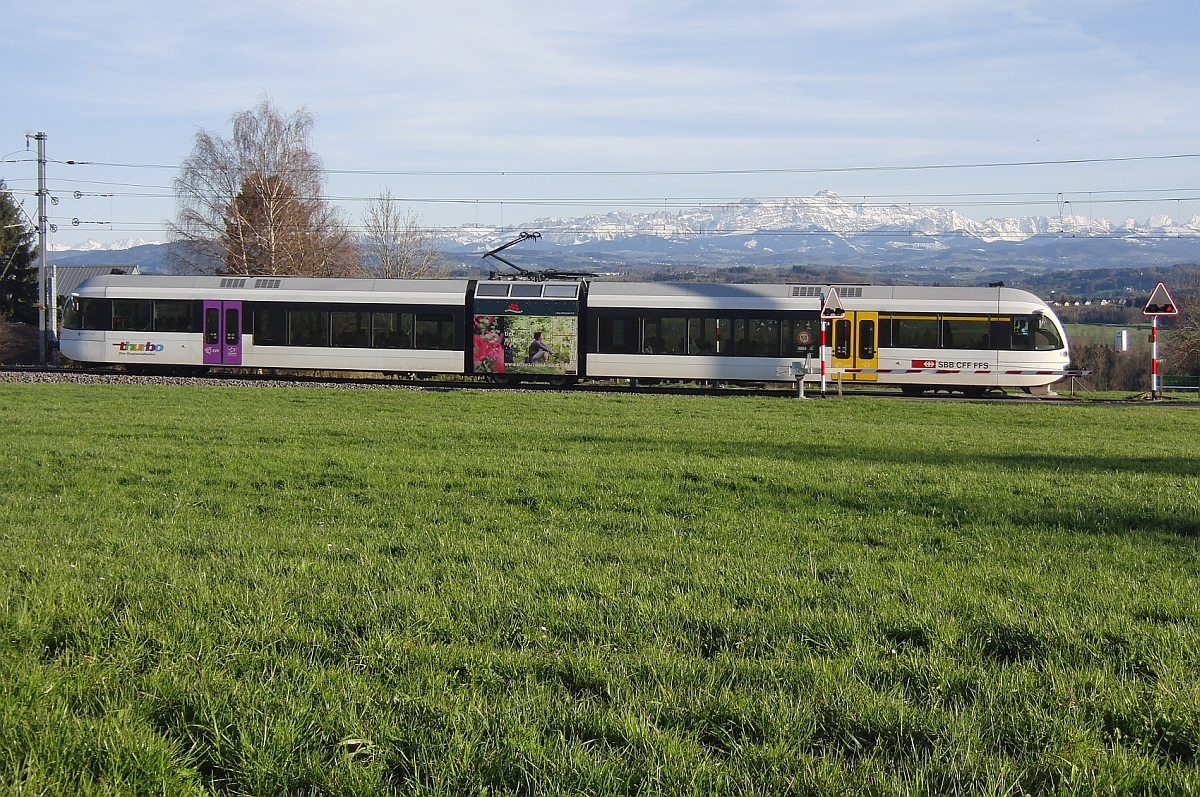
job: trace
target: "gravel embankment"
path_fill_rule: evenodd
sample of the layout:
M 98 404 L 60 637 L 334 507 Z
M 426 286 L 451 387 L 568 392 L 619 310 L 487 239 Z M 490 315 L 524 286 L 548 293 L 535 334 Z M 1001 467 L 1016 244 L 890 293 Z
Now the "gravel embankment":
M 449 389 L 444 385 L 432 385 L 426 386 L 403 383 L 303 380 L 292 380 L 279 378 L 243 379 L 232 377 L 188 377 L 129 374 L 116 372 L 109 374 L 32 371 L 14 371 L 0 370 L 0 382 L 13 383 L 27 383 L 126 384 L 150 385 L 260 387 L 312 387 L 342 389 L 440 390 Z

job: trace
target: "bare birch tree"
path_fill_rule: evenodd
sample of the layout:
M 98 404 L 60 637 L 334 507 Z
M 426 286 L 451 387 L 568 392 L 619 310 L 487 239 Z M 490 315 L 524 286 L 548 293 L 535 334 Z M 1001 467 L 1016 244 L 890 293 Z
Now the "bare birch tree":
M 410 210 L 401 210 L 389 190 L 385 189 L 366 208 L 363 216 L 364 236 L 362 242 L 362 270 L 384 279 L 423 278 L 442 276 L 445 272 L 436 237 L 422 226 L 422 220 Z
M 285 118 L 269 99 L 262 98 L 254 108 L 232 116 L 232 136 L 229 140 L 207 130 L 198 131 L 192 154 L 185 160 L 174 186 L 178 208 L 175 222 L 169 226 L 173 239 L 181 245 L 173 251 L 183 269 L 211 273 L 335 276 L 358 273 L 356 248 L 339 211 L 322 198 L 325 176 L 320 158 L 311 150 L 309 140 L 315 117 L 303 108 Z
M 1166 338 L 1164 349 L 1164 360 L 1174 373 L 1200 375 L 1200 266 L 1182 270 L 1179 276 L 1180 283 L 1173 292 L 1179 305 L 1179 315 L 1175 317 Z

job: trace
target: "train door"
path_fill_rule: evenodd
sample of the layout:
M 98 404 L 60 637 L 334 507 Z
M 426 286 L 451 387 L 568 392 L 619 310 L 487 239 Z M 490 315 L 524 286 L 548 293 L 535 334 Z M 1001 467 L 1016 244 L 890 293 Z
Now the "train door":
M 855 351 L 855 368 L 874 370 L 878 368 L 878 312 L 873 312 L 854 312 L 857 337 Z M 877 381 L 877 373 L 860 373 L 855 375 L 856 381 Z
M 203 363 L 210 364 L 240 365 L 242 361 L 242 303 L 238 301 L 205 301 L 203 309 L 204 319 L 204 328 Z
M 836 369 L 878 369 L 878 312 L 846 312 L 846 317 L 835 319 L 831 322 L 831 347 L 832 355 L 831 368 Z M 843 374 L 843 381 L 877 381 L 877 375 L 873 373 Z
M 854 348 L 853 321 L 854 313 L 848 311 L 844 317 L 833 319 L 830 323 L 831 368 L 835 369 L 854 368 Z M 853 380 L 853 374 L 844 374 L 841 378 L 847 381 Z M 838 377 L 834 375 L 835 382 Z

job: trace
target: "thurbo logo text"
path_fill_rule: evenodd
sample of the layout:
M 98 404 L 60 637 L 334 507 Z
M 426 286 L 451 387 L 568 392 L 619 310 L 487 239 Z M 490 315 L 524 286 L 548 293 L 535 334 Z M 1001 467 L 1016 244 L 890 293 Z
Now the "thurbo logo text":
M 165 347 L 163 344 L 157 344 L 150 342 L 143 343 L 123 342 L 116 342 L 112 344 L 121 352 L 143 352 L 147 353 L 160 352 L 164 351 Z

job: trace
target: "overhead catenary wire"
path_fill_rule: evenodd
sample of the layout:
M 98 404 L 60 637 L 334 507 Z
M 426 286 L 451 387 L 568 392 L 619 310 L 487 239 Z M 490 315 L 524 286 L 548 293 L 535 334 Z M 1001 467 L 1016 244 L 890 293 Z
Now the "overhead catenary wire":
M 1012 204 L 1027 204 L 1032 201 L 1049 201 L 1060 202 L 1064 196 L 1120 195 L 1176 193 L 1200 193 L 1200 188 L 1175 187 L 1171 188 L 1090 189 L 1073 189 L 1052 191 L 956 192 L 878 194 L 833 192 L 842 200 L 891 200 L 897 204 L 907 204 L 921 200 L 962 199 L 995 197 L 1000 198 L 1030 198 L 1016 201 Z M 597 204 L 634 202 L 697 203 L 729 204 L 746 200 L 744 195 L 726 196 L 608 197 L 569 197 L 526 199 L 507 197 L 391 197 L 396 202 L 540 202 L 548 204 L 575 203 L 593 203 Z M 173 186 L 71 178 L 63 178 L 62 182 L 70 184 L 155 189 L 166 193 L 115 192 L 116 196 L 159 198 L 174 198 Z M 349 201 L 376 201 L 378 196 L 323 195 L 322 198 Z M 779 196 L 755 196 L 754 201 L 769 202 L 795 200 L 797 195 Z M 31 182 L 34 178 L 10 178 L 7 183 Z M 1151 201 L 1179 201 L 1173 197 L 1156 197 Z M 59 187 L 50 190 L 54 192 L 68 191 L 72 189 Z M 52 186 L 60 180 L 50 179 Z
M 1200 159 L 1200 153 L 1084 158 L 932 164 L 818 167 L 784 167 L 705 169 L 671 169 L 541 170 L 514 169 L 510 170 L 435 170 L 419 169 L 397 170 L 363 169 L 324 169 L 327 174 L 382 176 L 684 176 L 841 173 L 854 172 L 882 172 L 994 168 L 1158 161 L 1188 159 Z M 68 160 L 51 160 L 50 162 L 66 165 L 88 165 L 118 168 L 178 169 L 179 164 L 140 164 L 104 161 Z M 23 160 L 6 162 L 28 162 L 28 158 Z
M 505 204 L 535 207 L 591 207 L 608 206 L 621 208 L 688 209 L 712 206 L 716 207 L 740 204 L 748 200 L 765 205 L 814 200 L 814 197 L 668 197 L 663 199 L 639 197 L 557 197 L 544 198 L 522 197 L 444 197 L 402 196 L 392 198 L 392 202 L 416 204 L 473 204 L 496 205 Z M 972 194 L 911 195 L 838 195 L 841 200 L 864 200 L 856 204 L 871 204 L 868 200 L 892 200 L 876 206 L 904 206 L 921 205 L 920 200 L 955 199 L 952 207 L 982 207 L 1055 206 L 1066 202 L 1048 194 Z M 1172 189 L 1133 189 L 1127 191 L 1057 192 L 1073 196 L 1092 194 L 1171 193 L 1171 196 L 1113 196 L 1090 199 L 1091 204 L 1132 204 L 1195 201 L 1200 200 L 1200 189 L 1191 189 L 1185 194 Z M 174 200 L 174 193 L 114 191 L 102 193 L 80 192 L 81 197 L 111 197 Z M 300 201 L 374 202 L 379 199 L 375 196 L 325 194 L 318 196 L 299 196 Z M 1011 196 L 1011 199 L 969 199 L 969 197 Z M 52 194 L 73 192 L 71 188 L 49 189 Z M 36 195 L 33 191 L 16 189 L 13 194 Z
M 936 232 L 913 229 L 886 229 L 870 228 L 787 230 L 776 230 L 752 227 L 691 230 L 665 230 L 654 227 L 573 227 L 562 232 L 573 235 L 584 234 L 629 236 L 636 235 L 683 238 L 735 236 L 844 238 L 849 237 L 890 238 L 908 238 L 929 240 L 975 234 L 969 230 L 959 229 Z M 1118 230 L 1099 232 L 1082 226 L 1074 229 L 1063 229 L 1023 234 L 994 231 L 985 237 L 990 240 L 1005 240 L 1012 243 L 1022 243 L 1031 238 L 1062 240 L 1128 239 L 1132 241 L 1181 239 L 1194 240 L 1195 235 L 1152 230 L 1128 231 Z M 421 231 L 436 235 L 473 229 L 484 235 L 508 234 L 530 229 L 530 224 L 510 225 L 448 226 L 421 226 Z M 81 224 L 110 224 L 115 232 L 162 232 L 162 227 L 149 222 L 80 221 Z M 366 229 L 363 225 L 346 225 L 350 232 L 360 232 Z M 556 234 L 552 230 L 547 236 Z M 52 217 L 61 220 L 65 217 Z
M 325 169 L 327 175 L 434 176 L 672 176 L 802 174 L 968 169 L 1200 159 L 1200 152 L 1184 154 L 940 164 L 824 167 L 721 169 L 594 170 L 429 170 Z M 1177 208 L 1184 202 L 1200 202 L 1200 188 L 1141 188 L 1137 189 L 1098 189 L 1045 192 L 956 192 L 893 194 L 838 194 L 848 204 L 922 205 L 931 201 L 947 202 L 952 208 L 1057 207 L 1061 218 L 1063 207 L 1071 207 L 1067 197 L 1087 197 L 1090 205 L 1131 204 L 1174 202 Z M 396 202 L 418 204 L 515 206 L 538 207 L 681 210 L 740 204 L 746 197 L 694 196 L 672 197 L 630 196 L 606 197 L 513 197 L 413 196 L 393 198 Z M 130 199 L 174 200 L 173 186 L 133 182 L 69 178 L 50 181 L 64 187 L 52 187 L 48 193 L 74 192 L 76 199 L 100 197 Z M 719 230 L 668 232 L 653 228 L 632 230 L 629 234 L 727 235 L 732 234 L 791 235 L 853 235 L 876 234 L 874 230 Z M 50 159 L 53 164 L 136 169 L 178 169 L 179 165 Z M 162 232 L 163 224 L 154 221 L 96 222 L 71 220 L 76 224 L 109 224 L 115 230 Z M 328 194 L 311 198 L 347 203 L 376 201 L 378 197 L 347 194 Z M 813 197 L 782 196 L 751 199 L 767 205 L 809 199 Z M 107 188 L 144 188 L 148 191 L 111 191 L 100 193 L 82 191 L 74 186 L 101 186 Z M 891 229 L 886 234 L 933 236 L 958 233 L 929 233 L 916 229 L 908 231 Z M 1125 237 L 1129 233 L 1118 230 L 1111 233 L 1089 232 L 1088 237 Z M 1176 237 L 1171 233 L 1140 231 L 1138 238 Z M 33 162 L 32 158 L 4 159 L 4 163 Z M 574 226 L 571 231 L 585 233 L 601 230 Z M 520 229 L 523 225 L 502 224 L 494 229 Z M 32 196 L 37 192 L 8 189 L 11 193 Z M 459 229 L 455 227 L 428 227 L 432 231 Z M 1069 230 L 1054 234 L 1070 235 Z

